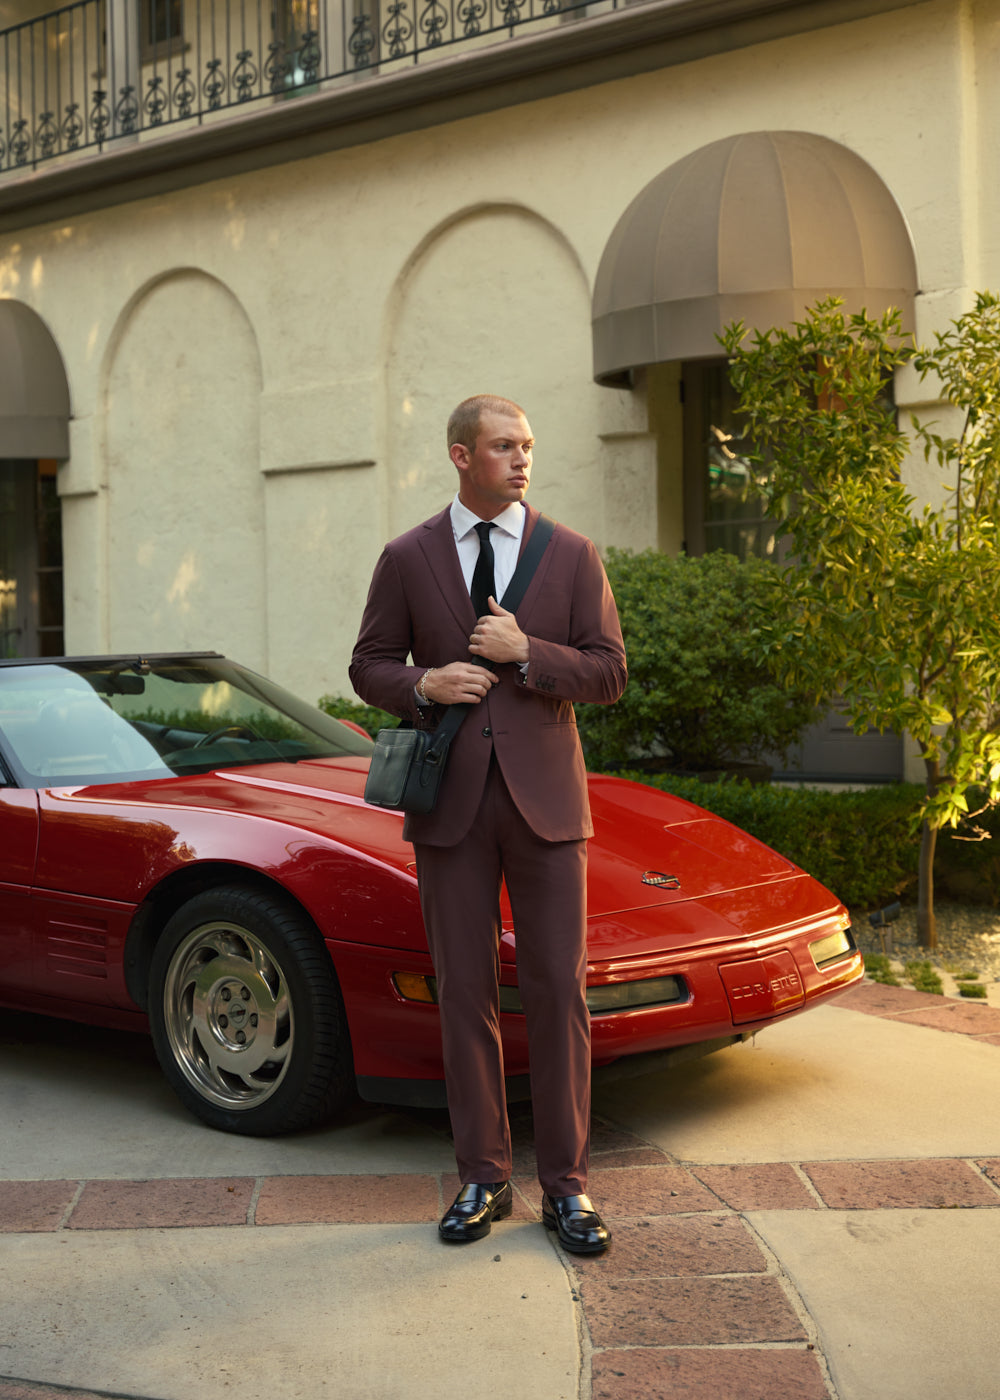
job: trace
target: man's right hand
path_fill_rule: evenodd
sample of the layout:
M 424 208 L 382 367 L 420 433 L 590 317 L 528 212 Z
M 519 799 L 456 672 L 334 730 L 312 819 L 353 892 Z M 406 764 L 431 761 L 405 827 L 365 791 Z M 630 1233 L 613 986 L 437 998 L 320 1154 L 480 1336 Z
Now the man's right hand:
M 494 672 L 479 665 L 463 662 L 454 662 L 444 667 L 434 669 L 425 677 L 424 691 L 428 699 L 440 704 L 447 705 L 458 703 L 479 703 L 499 678 Z

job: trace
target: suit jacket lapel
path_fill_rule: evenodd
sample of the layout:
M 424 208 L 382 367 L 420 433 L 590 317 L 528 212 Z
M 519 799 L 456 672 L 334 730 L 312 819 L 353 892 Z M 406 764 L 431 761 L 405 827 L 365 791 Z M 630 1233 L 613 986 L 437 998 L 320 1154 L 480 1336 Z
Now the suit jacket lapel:
M 464 583 L 448 507 L 443 512 L 425 522 L 419 542 L 434 581 L 445 603 L 464 633 L 470 633 L 476 622 L 470 595 Z M 543 554 L 516 615 L 520 621 L 527 618 L 540 595 L 553 554 L 553 546 L 558 535 L 558 523 L 556 532 Z M 520 557 L 539 518 L 539 511 L 525 502 L 525 524 L 519 551 Z
M 426 522 L 419 542 L 436 585 L 444 601 L 464 633 L 470 633 L 475 622 L 471 598 L 465 586 L 454 537 L 449 507 L 441 513 Z

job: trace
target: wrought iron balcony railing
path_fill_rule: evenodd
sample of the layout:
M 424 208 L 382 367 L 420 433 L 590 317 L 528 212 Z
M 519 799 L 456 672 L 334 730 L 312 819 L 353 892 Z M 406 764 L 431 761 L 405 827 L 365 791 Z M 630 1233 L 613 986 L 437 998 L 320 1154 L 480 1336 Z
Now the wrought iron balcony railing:
M 459 0 L 79 0 L 0 31 L 0 171 L 15 171 L 117 141 L 141 139 L 180 123 L 203 123 L 241 104 L 278 100 L 393 71 L 406 63 L 426 62 L 462 45 L 470 49 L 614 9 L 629 0 Z

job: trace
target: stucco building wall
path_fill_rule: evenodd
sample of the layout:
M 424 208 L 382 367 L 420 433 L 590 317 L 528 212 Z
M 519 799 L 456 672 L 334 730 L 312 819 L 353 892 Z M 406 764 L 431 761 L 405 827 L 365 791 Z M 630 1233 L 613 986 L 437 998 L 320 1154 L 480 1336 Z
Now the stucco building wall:
M 21 230 L 0 240 L 0 295 L 24 300 L 46 321 L 64 357 L 72 397 L 71 459 L 60 468 L 66 560 L 67 649 L 73 652 L 218 648 L 263 669 L 309 698 L 349 691 L 346 669 L 372 565 L 383 541 L 447 504 L 454 486 L 443 443 L 446 414 L 462 396 L 488 388 L 523 402 L 538 440 L 532 502 L 606 545 L 642 547 L 680 538 L 679 473 L 650 430 L 642 374 L 631 391 L 597 387 L 591 378 L 590 294 L 609 232 L 637 191 L 668 165 L 718 137 L 761 129 L 815 132 L 850 147 L 876 170 L 897 199 L 912 232 L 922 293 L 917 300 L 917 337 L 925 341 L 969 304 L 973 289 L 1000 281 L 995 169 L 1000 129 L 1000 96 L 985 78 L 996 69 L 1000 4 L 934 2 L 712 56 Z M 903 374 L 896 392 L 904 411 L 929 393 Z M 921 460 L 909 469 L 922 496 L 940 488 Z

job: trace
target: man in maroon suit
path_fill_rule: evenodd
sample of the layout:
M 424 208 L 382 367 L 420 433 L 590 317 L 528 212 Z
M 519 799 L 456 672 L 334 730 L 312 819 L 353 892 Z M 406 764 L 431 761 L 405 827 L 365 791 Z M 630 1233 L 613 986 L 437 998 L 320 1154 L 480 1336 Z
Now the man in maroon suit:
M 448 422 L 448 447 L 460 484 L 452 506 L 387 545 L 376 566 L 349 674 L 362 699 L 427 729 L 436 727 L 446 705 L 474 705 L 453 742 L 436 809 L 426 815 L 407 815 L 403 834 L 414 843 L 422 909 L 437 980 L 447 1092 L 462 1190 L 439 1224 L 441 1239 L 458 1244 L 480 1238 L 512 1210 L 510 1142 L 498 1010 L 500 887 L 505 878 L 514 919 L 519 991 L 527 1026 L 536 1151 L 545 1223 L 571 1252 L 596 1253 L 606 1248 L 610 1234 L 586 1194 L 590 1120 L 590 1027 L 585 998 L 586 841 L 593 833 L 573 701 L 615 703 L 627 683 L 625 656 L 616 607 L 597 550 L 587 538 L 557 524 L 520 605 L 511 613 L 498 604 L 540 515 L 522 502 L 529 485 L 534 440 L 522 409 L 505 399 L 481 395 L 460 404 Z

